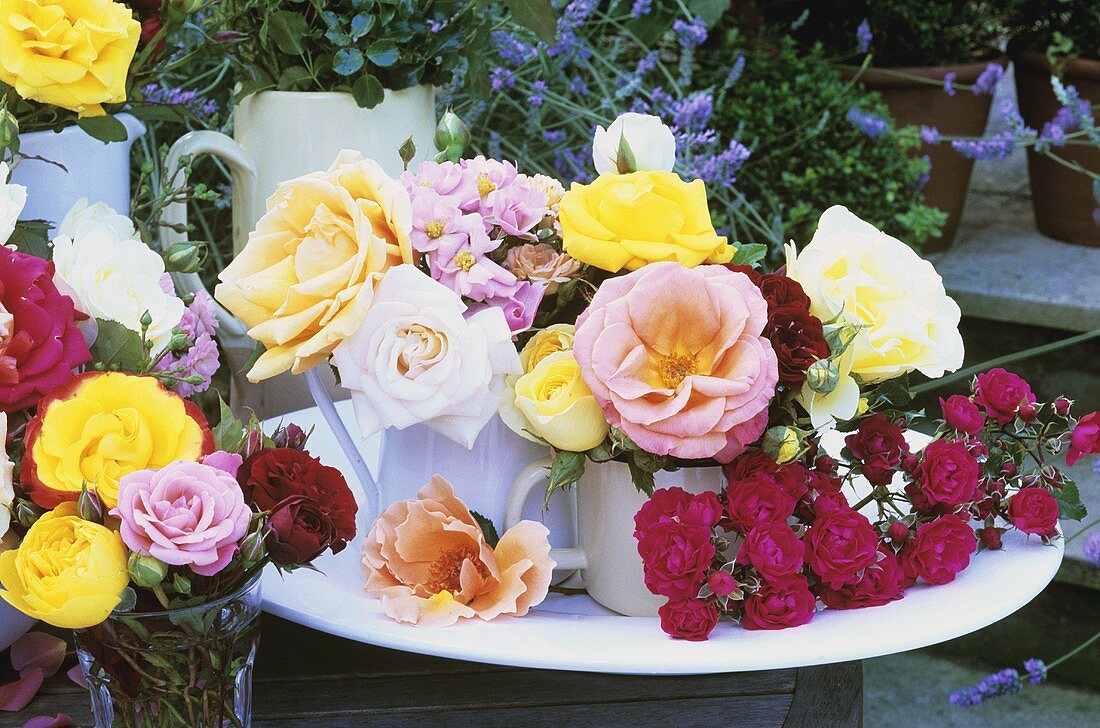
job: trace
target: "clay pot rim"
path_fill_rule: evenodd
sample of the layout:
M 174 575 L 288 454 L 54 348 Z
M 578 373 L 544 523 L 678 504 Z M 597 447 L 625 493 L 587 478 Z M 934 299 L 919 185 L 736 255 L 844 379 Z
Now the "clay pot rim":
M 862 69 L 858 66 L 841 63 L 838 67 L 846 81 L 855 78 L 877 89 L 886 88 L 914 88 L 930 86 L 929 80 L 941 82 L 947 73 L 956 73 L 955 81 L 962 84 L 974 83 L 990 63 L 998 63 L 1004 68 L 1009 60 L 1007 54 L 1001 54 L 984 61 L 939 66 L 869 67 Z
M 1100 79 L 1100 59 L 1082 58 L 1071 58 L 1063 60 L 1066 76 L 1079 76 Z M 1039 71 L 1048 75 L 1051 71 L 1051 66 L 1048 61 L 1045 53 L 1030 49 L 1023 49 L 1012 54 L 1012 60 L 1016 63 L 1029 69 Z

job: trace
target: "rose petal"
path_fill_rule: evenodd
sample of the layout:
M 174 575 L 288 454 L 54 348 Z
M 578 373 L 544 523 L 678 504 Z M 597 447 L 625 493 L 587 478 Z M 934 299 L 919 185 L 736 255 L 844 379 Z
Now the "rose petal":
M 82 668 L 79 663 L 68 670 L 66 674 L 71 681 L 82 688 L 87 689 L 89 686 Z
M 28 674 L 13 682 L 0 686 L 0 710 L 12 712 L 18 712 L 28 705 L 34 698 L 40 689 L 45 678 L 43 671 L 38 668 L 34 668 Z
M 22 728 L 69 728 L 74 725 L 70 716 L 64 713 L 58 713 L 54 718 L 47 715 L 34 717 L 23 724 Z
M 67 646 L 65 641 L 55 636 L 42 632 L 31 632 L 19 638 L 16 642 L 12 644 L 10 657 L 13 668 L 19 672 L 20 676 L 24 677 L 33 669 L 41 669 L 45 677 L 49 677 L 55 674 L 60 668 L 66 654 Z

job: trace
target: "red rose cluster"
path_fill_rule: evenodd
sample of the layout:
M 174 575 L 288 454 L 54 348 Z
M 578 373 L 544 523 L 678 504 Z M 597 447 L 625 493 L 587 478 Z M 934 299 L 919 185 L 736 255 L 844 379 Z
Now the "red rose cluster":
M 941 401 L 942 417 L 934 440 L 918 453 L 911 452 L 905 436 L 904 418 L 893 412 L 866 416 L 846 439 L 842 454 L 848 469 L 842 479 L 837 463 L 808 441 L 802 460 L 781 466 L 760 450 L 750 450 L 722 468 L 728 484 L 724 492 L 693 495 L 678 487 L 656 491 L 635 517 L 635 533 L 649 591 L 669 599 L 660 611 L 662 629 L 676 638 L 704 641 L 722 617 L 738 621 L 745 629 L 782 629 L 809 623 L 819 603 L 830 609 L 872 608 L 902 598 L 906 589 L 921 581 L 930 585 L 946 584 L 967 568 L 978 548 L 1001 549 L 1003 532 L 1011 528 L 1047 541 L 1057 538 L 1059 513 L 1084 511 L 1060 470 L 1044 459 L 1067 444 L 1067 464 L 1100 452 L 1100 412 L 1074 419 L 1069 401 L 1061 397 L 1049 405 L 1038 403 L 1027 381 L 999 368 L 976 377 L 971 395 L 955 395 Z M 875 523 L 852 507 L 841 489 L 846 479 L 861 474 L 874 488 L 867 500 L 879 500 L 881 517 Z M 762 275 L 754 278 L 762 290 L 770 290 L 769 302 L 788 302 L 799 293 Z

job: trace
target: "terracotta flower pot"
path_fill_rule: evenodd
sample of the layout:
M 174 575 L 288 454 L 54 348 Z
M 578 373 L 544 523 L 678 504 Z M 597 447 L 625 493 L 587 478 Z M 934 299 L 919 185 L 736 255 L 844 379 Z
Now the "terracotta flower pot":
M 1091 179 L 1085 175 L 1069 169 L 1048 157 L 1028 150 L 1028 164 L 1032 199 L 1038 230 L 1048 236 L 1075 244 L 1095 247 L 1100 246 L 1100 228 L 1094 218 L 1094 212 L 1100 205 L 1094 198 Z M 1029 127 L 1039 130 L 1056 115 L 1060 107 L 1050 84 L 1051 68 L 1044 54 L 1034 51 L 1023 51 L 1014 57 L 1019 108 L 1024 120 Z M 1074 59 L 1066 61 L 1062 78 L 1066 85 L 1075 85 L 1082 99 L 1100 103 L 1100 60 Z M 1090 145 L 1068 145 L 1054 150 L 1063 159 L 1073 161 L 1092 171 L 1100 172 L 1100 149 Z
M 955 72 L 955 83 L 961 85 L 974 83 L 987 65 L 987 61 L 950 66 L 929 67 L 869 68 L 860 73 L 858 68 L 847 66 L 842 68 L 845 77 L 850 79 L 856 76 L 867 88 L 879 92 L 888 106 L 898 128 L 912 125 L 936 127 L 944 135 L 979 136 L 984 133 L 993 96 L 960 89 L 952 96 L 943 91 L 943 80 L 947 73 Z M 932 145 L 924 144 L 912 153 L 918 156 L 928 155 L 931 163 L 930 179 L 923 190 L 926 204 L 947 212 L 948 217 L 940 237 L 928 239 L 923 246 L 923 252 L 936 252 L 948 248 L 955 237 L 965 202 L 974 160 L 963 158 L 946 143 Z

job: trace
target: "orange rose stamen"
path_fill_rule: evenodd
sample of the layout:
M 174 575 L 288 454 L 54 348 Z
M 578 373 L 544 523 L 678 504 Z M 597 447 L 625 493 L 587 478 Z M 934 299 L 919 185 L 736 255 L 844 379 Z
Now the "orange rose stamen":
M 676 389 L 686 377 L 697 373 L 697 367 L 696 356 L 689 354 L 674 354 L 664 358 L 659 365 L 659 373 L 666 387 L 672 389 Z
M 430 581 L 425 584 L 425 588 L 431 592 L 436 593 L 445 591 L 454 593 L 461 589 L 460 577 L 463 564 L 468 560 L 476 568 L 478 573 L 483 579 L 489 576 L 489 571 L 479 559 L 479 554 L 471 545 L 454 549 L 441 553 L 432 566 L 430 572 Z

